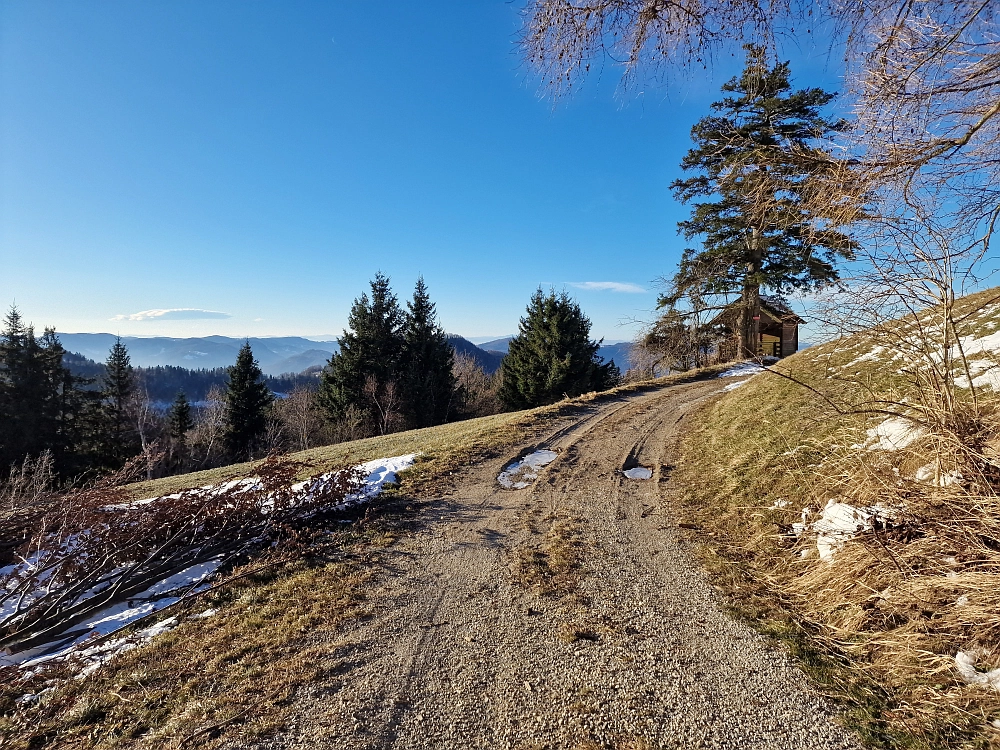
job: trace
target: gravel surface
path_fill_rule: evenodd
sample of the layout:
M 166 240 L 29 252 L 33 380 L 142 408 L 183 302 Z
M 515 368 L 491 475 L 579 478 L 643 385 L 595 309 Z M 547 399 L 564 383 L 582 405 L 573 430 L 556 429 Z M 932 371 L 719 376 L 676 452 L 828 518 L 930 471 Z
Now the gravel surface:
M 814 693 L 788 656 L 730 617 L 681 540 L 669 508 L 672 449 L 693 407 L 722 389 L 711 381 L 676 386 L 596 405 L 529 449 L 548 448 L 560 452 L 527 489 L 503 490 L 496 475 L 518 455 L 470 469 L 447 497 L 426 506 L 419 530 L 386 550 L 370 597 L 372 616 L 348 626 L 338 642 L 325 643 L 327 679 L 300 696 L 288 730 L 264 745 L 274 750 L 297 748 L 579 748 L 857 748 L 861 744 L 837 723 L 829 705 Z M 567 540 L 577 567 L 548 586 L 524 574 L 526 564 L 555 539 Z M 623 477 L 622 470 L 637 466 L 651 467 L 653 478 L 639 482 Z

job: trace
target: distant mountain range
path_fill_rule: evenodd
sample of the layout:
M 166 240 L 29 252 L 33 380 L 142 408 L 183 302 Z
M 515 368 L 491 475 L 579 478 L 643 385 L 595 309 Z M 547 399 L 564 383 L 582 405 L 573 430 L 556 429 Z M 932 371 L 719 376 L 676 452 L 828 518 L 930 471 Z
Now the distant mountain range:
M 150 367 L 171 365 L 191 369 L 209 369 L 232 366 L 243 342 L 248 340 L 255 356 L 265 374 L 274 376 L 290 373 L 300 373 L 311 368 L 323 367 L 339 348 L 336 341 L 319 341 L 302 337 L 251 338 L 247 339 L 218 336 L 187 338 L 122 336 L 134 366 Z M 116 339 L 115 335 L 106 333 L 60 333 L 59 337 L 65 349 L 99 363 L 104 362 Z M 458 335 L 449 335 L 449 341 L 457 351 L 472 357 L 488 373 L 495 372 L 506 354 L 511 337 L 494 340 L 478 346 Z M 623 371 L 629 367 L 627 342 L 600 347 L 599 354 L 605 361 L 614 360 Z
M 122 339 L 128 349 L 133 365 L 147 367 L 170 365 L 194 369 L 211 369 L 233 365 L 238 352 L 246 339 L 216 336 L 194 338 L 144 337 L 123 337 Z M 269 375 L 303 371 L 311 366 L 324 364 L 337 349 L 336 341 L 315 341 L 300 337 L 277 337 L 273 338 L 250 338 L 249 342 L 262 370 Z M 60 333 L 59 337 L 65 349 L 82 355 L 97 362 L 105 362 L 116 337 L 106 333 Z
M 628 342 L 619 342 L 600 346 L 597 353 L 605 362 L 612 361 L 624 372 L 631 366 L 630 354 L 632 344 Z M 496 353 L 502 356 L 507 354 L 509 350 L 509 343 L 513 336 L 509 336 L 478 344 L 479 348 L 491 353 Z

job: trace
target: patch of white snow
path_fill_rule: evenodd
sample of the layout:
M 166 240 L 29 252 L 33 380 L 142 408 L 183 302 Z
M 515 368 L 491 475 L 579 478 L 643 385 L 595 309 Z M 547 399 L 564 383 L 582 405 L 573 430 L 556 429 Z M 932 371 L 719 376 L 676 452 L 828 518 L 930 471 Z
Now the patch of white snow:
M 643 467 L 637 467 L 630 469 L 623 472 L 627 478 L 635 480 L 649 480 L 652 476 L 652 472 L 649 468 Z
M 807 512 L 803 510 L 803 522 L 791 524 L 796 537 L 807 531 L 816 532 L 816 546 L 821 560 L 831 560 L 838 549 L 847 541 L 859 533 L 871 531 L 876 520 L 887 521 L 896 515 L 893 510 L 880 506 L 861 508 L 831 499 L 817 520 L 811 523 L 806 522 Z
M 862 444 L 854 444 L 852 448 L 865 448 L 869 450 L 878 450 L 893 451 L 902 450 L 925 435 L 925 431 L 904 418 L 892 417 L 866 431 L 867 440 Z
M 977 656 L 960 650 L 955 657 L 955 663 L 956 669 L 963 680 L 968 684 L 991 688 L 1000 692 L 1000 667 L 986 672 L 981 672 L 976 669 Z
M 919 482 L 929 482 L 941 487 L 947 487 L 952 486 L 960 482 L 963 478 L 962 474 L 957 471 L 950 471 L 942 473 L 940 477 L 935 481 L 935 464 L 929 463 L 919 468 L 915 473 L 914 479 Z
M 538 471 L 556 459 L 558 455 L 556 451 L 542 449 L 533 452 L 505 467 L 498 477 L 499 484 L 507 489 L 522 489 L 529 486 L 532 481 L 537 478 Z
M 755 375 L 766 370 L 759 364 L 752 362 L 746 362 L 734 366 L 717 375 L 720 378 L 739 377 Z

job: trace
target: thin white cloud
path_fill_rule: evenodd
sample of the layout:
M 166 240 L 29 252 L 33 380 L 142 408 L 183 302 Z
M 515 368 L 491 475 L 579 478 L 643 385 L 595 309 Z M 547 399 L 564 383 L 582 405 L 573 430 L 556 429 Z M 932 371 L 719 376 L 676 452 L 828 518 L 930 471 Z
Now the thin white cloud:
M 620 293 L 624 293 L 639 294 L 646 293 L 647 290 L 637 284 L 609 281 L 587 281 L 585 282 L 568 282 L 570 286 L 584 290 L 597 291 L 610 291 Z
M 158 309 L 142 311 L 131 314 L 123 314 L 117 315 L 110 320 L 116 321 L 144 321 L 225 319 L 232 317 L 229 313 L 193 308 L 175 308 L 173 309 Z

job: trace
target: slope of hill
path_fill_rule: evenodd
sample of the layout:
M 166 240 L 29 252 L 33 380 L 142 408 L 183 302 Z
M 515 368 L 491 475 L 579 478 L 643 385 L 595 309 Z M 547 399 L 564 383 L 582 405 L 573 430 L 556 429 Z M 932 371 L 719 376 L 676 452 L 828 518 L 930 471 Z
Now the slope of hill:
M 1000 308 L 996 289 L 959 300 L 956 314 L 961 347 L 953 342 L 955 388 L 941 393 L 942 351 L 926 348 L 912 320 L 807 349 L 750 378 L 729 379 L 725 394 L 690 424 L 677 474 L 688 486 L 685 524 L 693 528 L 716 580 L 764 630 L 781 636 L 812 667 L 813 676 L 850 706 L 850 719 L 875 746 L 918 748 L 993 747 L 998 735 L 992 720 L 1000 717 L 1000 477 Z M 924 314 L 920 327 L 933 333 L 937 316 Z
M 470 342 L 461 336 L 449 334 L 448 341 L 457 352 L 469 356 L 488 374 L 493 374 L 498 370 L 503 357 L 500 353 L 486 350 Z

